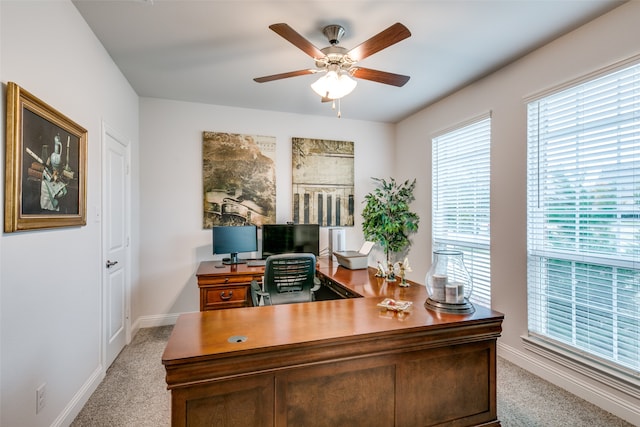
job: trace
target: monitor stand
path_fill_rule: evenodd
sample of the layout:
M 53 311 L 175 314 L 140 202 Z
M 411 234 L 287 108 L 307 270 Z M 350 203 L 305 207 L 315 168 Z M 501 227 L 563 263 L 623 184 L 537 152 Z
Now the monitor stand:
M 227 260 L 223 260 L 222 263 L 226 265 L 244 264 L 247 261 L 238 258 L 238 253 L 231 253 L 229 259 Z

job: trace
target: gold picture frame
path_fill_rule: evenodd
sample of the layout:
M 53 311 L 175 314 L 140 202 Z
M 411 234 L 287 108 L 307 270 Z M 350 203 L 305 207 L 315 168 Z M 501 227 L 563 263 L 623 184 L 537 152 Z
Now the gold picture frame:
M 6 232 L 86 225 L 86 175 L 87 153 L 87 130 L 77 124 L 15 83 L 9 82 L 7 86 L 7 105 L 5 167 L 5 207 L 4 230 Z

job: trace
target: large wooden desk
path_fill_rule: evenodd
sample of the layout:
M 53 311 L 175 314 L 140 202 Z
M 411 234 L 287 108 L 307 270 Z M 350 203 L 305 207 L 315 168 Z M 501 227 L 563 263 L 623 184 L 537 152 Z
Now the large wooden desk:
M 502 314 L 480 307 L 471 316 L 438 313 L 425 308 L 426 288 L 417 284 L 405 289 L 375 277 L 373 269 L 352 271 L 322 260 L 318 270 L 320 277 L 363 297 L 287 305 L 239 308 L 184 314 L 179 317 L 163 355 L 168 387 L 172 393 L 172 426 L 441 426 L 499 426 L 496 407 L 496 340 L 501 332 Z M 385 297 L 414 301 L 412 311 L 405 315 L 382 311 L 376 305 Z

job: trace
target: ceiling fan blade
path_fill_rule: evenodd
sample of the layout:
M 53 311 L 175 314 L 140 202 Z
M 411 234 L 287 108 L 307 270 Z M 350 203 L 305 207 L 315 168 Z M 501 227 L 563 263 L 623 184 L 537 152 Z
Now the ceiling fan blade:
M 317 72 L 317 70 L 311 69 L 303 69 L 305 70 L 300 70 L 288 72 L 272 75 L 255 78 L 253 80 L 259 83 L 269 82 L 272 81 L 287 78 L 310 74 L 313 74 Z
M 369 56 L 380 51 L 411 36 L 411 32 L 401 23 L 396 23 L 362 43 L 348 52 L 348 56 L 355 61 L 360 61 Z
M 269 28 L 301 50 L 311 57 L 317 59 L 322 58 L 326 55 L 310 42 L 298 33 L 286 23 L 271 24 Z
M 352 73 L 353 76 L 357 78 L 368 80 L 376 82 L 395 86 L 400 87 L 407 83 L 410 77 L 408 76 L 381 71 L 367 68 L 357 67 Z

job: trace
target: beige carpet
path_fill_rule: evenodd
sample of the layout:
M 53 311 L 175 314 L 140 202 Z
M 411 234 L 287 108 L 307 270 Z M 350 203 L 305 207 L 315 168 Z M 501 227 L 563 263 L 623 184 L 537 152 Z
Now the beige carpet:
M 121 353 L 107 372 L 106 377 L 73 423 L 72 427 L 161 427 L 170 425 L 170 395 L 166 388 L 164 367 L 161 363 L 161 356 L 172 328 L 168 326 L 140 330 L 129 345 Z M 498 359 L 497 378 L 498 418 L 504 427 L 588 427 L 634 427 L 607 412 L 553 385 L 502 359 Z

